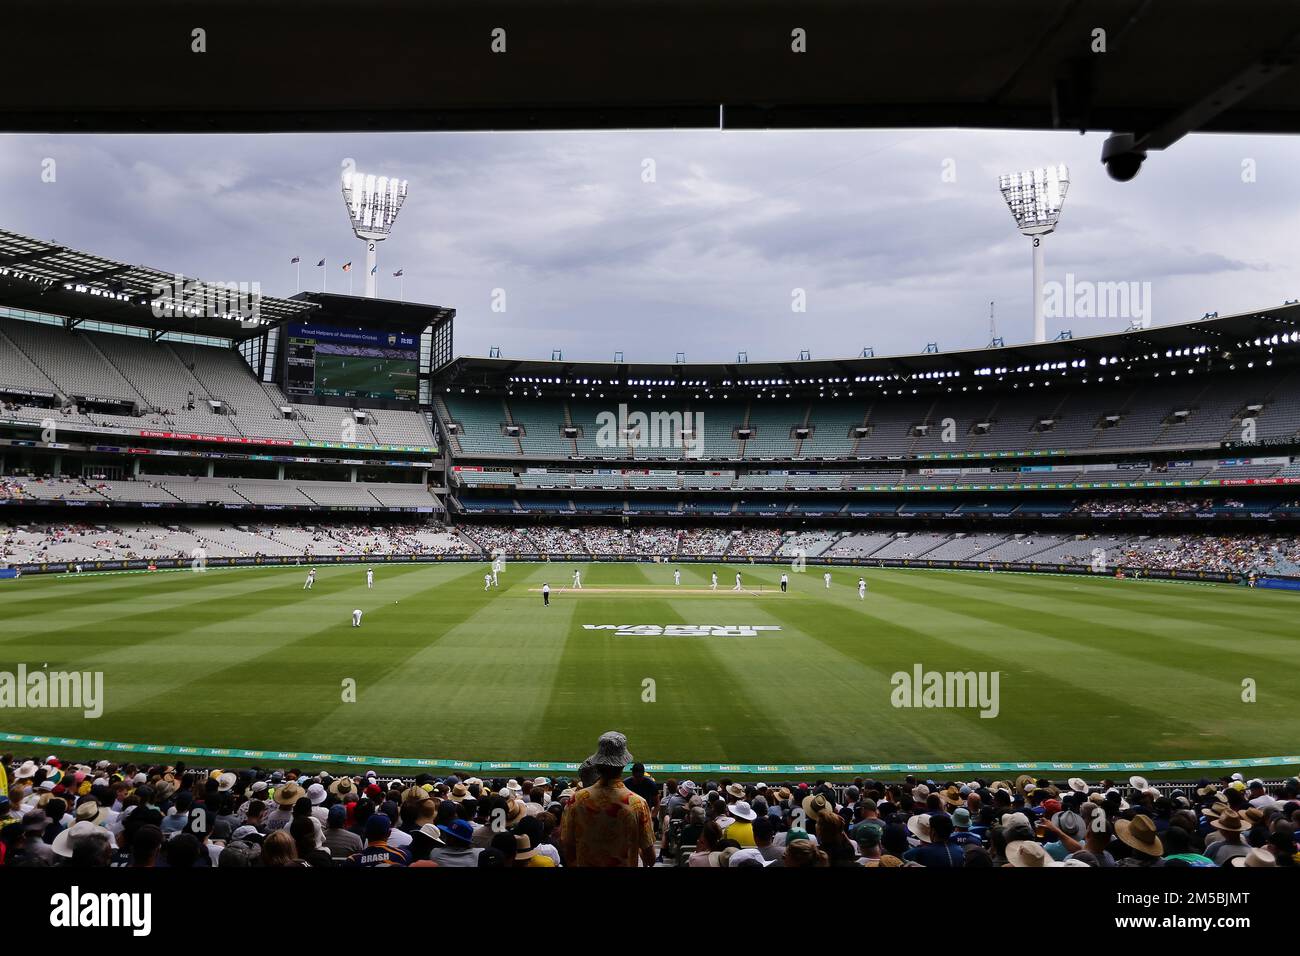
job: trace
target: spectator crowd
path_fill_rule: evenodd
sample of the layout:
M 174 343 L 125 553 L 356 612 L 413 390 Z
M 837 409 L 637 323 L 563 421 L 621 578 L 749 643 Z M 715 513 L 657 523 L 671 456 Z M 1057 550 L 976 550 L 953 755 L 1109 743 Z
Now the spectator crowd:
M 1300 777 L 1269 784 L 1239 774 L 1183 785 L 1155 786 L 1143 778 L 1056 781 L 1024 773 L 1012 780 L 942 780 L 767 782 L 656 780 L 633 757 L 622 733 L 604 733 L 574 780 L 519 776 L 486 780 L 464 773 L 403 778 L 309 772 L 296 769 L 193 770 L 183 764 L 150 766 L 4 755 L 8 791 L 0 796 L 0 867 L 192 868 L 197 867 L 763 867 L 963 868 L 1148 867 L 1294 867 L 1300 864 L 1295 834 L 1300 818 Z

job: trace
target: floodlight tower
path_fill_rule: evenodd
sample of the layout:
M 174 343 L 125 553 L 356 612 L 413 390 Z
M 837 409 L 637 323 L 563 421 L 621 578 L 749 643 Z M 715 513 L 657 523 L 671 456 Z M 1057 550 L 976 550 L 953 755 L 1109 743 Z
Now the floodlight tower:
M 342 175 L 342 194 L 347 206 L 354 234 L 367 244 L 365 297 L 374 298 L 377 293 L 377 243 L 388 237 L 407 194 L 407 180 L 363 174 L 347 168 Z
M 1043 306 L 1043 263 L 1042 238 L 1054 231 L 1059 220 L 1069 183 L 1068 169 L 1064 164 L 1051 166 L 1000 176 L 999 187 L 1020 232 L 1033 240 L 1033 298 L 1034 342 L 1046 342 L 1046 333 Z

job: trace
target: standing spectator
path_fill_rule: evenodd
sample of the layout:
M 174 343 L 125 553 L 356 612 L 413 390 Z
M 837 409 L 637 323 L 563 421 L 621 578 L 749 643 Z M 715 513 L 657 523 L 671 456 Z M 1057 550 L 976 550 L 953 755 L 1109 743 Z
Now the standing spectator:
M 638 762 L 633 765 L 631 775 L 625 782 L 626 787 L 634 793 L 643 798 L 649 806 L 653 815 L 658 811 L 660 796 L 660 789 L 657 783 L 645 773 L 645 768 L 643 763 Z
M 622 781 L 622 771 L 633 759 L 627 748 L 626 736 L 617 732 L 607 732 L 599 738 L 597 752 L 586 761 L 598 777 L 593 784 L 578 791 L 563 815 L 561 825 L 561 849 L 566 865 L 636 867 L 638 860 L 646 867 L 654 865 L 654 838 L 649 806 L 644 799 L 629 790 Z

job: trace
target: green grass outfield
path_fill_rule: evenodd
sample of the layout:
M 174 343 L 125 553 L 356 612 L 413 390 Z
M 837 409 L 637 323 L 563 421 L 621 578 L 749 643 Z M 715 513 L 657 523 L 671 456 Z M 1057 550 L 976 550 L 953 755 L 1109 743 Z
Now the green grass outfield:
M 868 569 L 868 599 L 857 599 L 857 569 L 836 569 L 829 592 L 817 567 L 791 577 L 791 594 L 776 590 L 781 566 L 742 566 L 747 593 L 730 593 L 735 567 L 719 566 L 720 592 L 703 591 L 713 566 L 682 564 L 682 589 L 672 587 L 672 564 L 582 564 L 585 594 L 567 592 L 574 564 L 509 564 L 496 591 L 483 592 L 484 564 L 378 565 L 376 589 L 366 591 L 363 566 L 321 567 L 314 591 L 303 591 L 304 570 L 266 568 L 25 578 L 0 582 L 0 669 L 103 670 L 107 708 L 97 721 L 68 710 L 0 709 L 0 731 L 129 742 L 475 760 L 581 760 L 603 730 L 624 730 L 636 757 L 647 762 L 794 763 L 1133 761 L 1271 756 L 1294 753 L 1300 730 L 1300 595 L 1235 587 L 998 573 Z M 984 720 L 972 709 L 895 709 L 890 676 L 920 663 L 928 671 L 1000 671 L 1000 714 Z M 583 624 L 778 625 L 782 630 L 753 637 L 645 637 L 584 630 Z M 1242 703 L 1242 679 L 1258 681 L 1258 702 Z M 356 680 L 357 702 L 341 702 L 343 679 Z M 555 589 L 548 609 L 535 591 L 545 580 Z M 655 681 L 655 702 L 642 701 L 645 679 Z M 350 628 L 350 612 L 365 611 L 362 628 Z

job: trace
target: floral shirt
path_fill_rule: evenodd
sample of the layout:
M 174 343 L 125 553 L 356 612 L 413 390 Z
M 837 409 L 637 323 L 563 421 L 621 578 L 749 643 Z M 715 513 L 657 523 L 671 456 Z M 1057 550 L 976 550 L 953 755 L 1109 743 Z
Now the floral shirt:
M 571 804 L 563 813 L 561 829 L 566 864 L 572 866 L 637 867 L 642 850 L 654 846 L 654 839 L 650 809 L 645 800 L 627 789 L 620 779 L 609 783 L 598 782 L 576 793 Z

